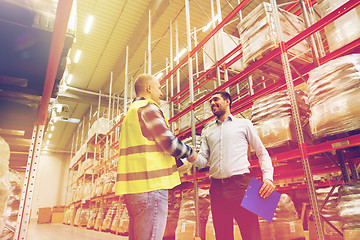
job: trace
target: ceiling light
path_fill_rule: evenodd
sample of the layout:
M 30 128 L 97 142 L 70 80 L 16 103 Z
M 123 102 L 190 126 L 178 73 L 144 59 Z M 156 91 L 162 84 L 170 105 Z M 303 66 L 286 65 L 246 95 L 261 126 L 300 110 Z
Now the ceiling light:
M 48 136 L 49 140 L 52 136 L 52 135 L 51 132 Z
M 71 74 L 70 73 L 67 79 L 67 83 L 69 86 L 72 80 L 73 75 Z
M 85 27 L 84 32 L 86 34 L 88 34 L 92 25 L 94 18 L 93 16 L 89 16 Z
M 186 48 L 185 48 L 183 49 L 179 52 L 179 53 L 174 59 L 174 61 L 178 61 L 181 56 L 186 52 Z
M 48 139 L 46 142 L 47 146 L 48 145 L 50 141 Z
M 51 126 L 50 130 L 53 131 L 55 127 L 53 126 Z
M 82 50 L 77 50 L 77 51 L 74 58 L 74 63 L 78 63 L 82 52 L 80 51 Z
M 55 123 L 57 121 L 67 122 L 74 123 L 79 123 L 80 121 L 80 119 L 72 118 L 70 118 L 64 119 L 58 116 L 57 115 L 54 119 Z
M 216 20 L 220 19 L 220 17 L 221 16 L 217 15 L 213 18 L 215 19 L 212 19 L 202 30 L 203 32 L 207 31 Z

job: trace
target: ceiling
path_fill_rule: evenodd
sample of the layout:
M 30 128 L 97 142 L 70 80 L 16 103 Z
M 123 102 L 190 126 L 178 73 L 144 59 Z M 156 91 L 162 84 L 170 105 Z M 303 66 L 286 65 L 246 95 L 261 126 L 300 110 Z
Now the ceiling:
M 74 0 L 72 16 L 76 15 L 76 24 L 74 38 L 69 38 L 71 48 L 67 53 L 66 44 L 64 49 L 66 60 L 62 61 L 63 73 L 58 70 L 59 82 L 59 91 L 54 94 L 58 97 L 53 99 L 50 107 L 49 122 L 42 146 L 50 151 L 69 153 L 72 149 L 72 142 L 78 132 L 78 147 L 81 139 L 85 139 L 89 126 L 89 116 L 94 114 L 98 106 L 99 98 L 99 92 L 106 95 L 110 92 L 115 96 L 120 97 L 119 106 L 122 110 L 123 103 L 126 57 L 126 49 L 128 45 L 128 71 L 129 81 L 145 71 L 147 67 L 144 63 L 148 47 L 149 9 L 151 21 L 151 73 L 154 74 L 160 71 L 165 71 L 167 61 L 170 61 L 170 24 L 172 29 L 173 45 L 173 57 L 176 57 L 175 46 L 175 29 L 178 25 L 179 51 L 187 46 L 185 7 L 185 0 Z M 211 29 L 206 32 L 200 30 L 211 21 L 211 1 L 203 0 L 190 0 L 191 30 L 197 29 L 197 41 L 199 42 L 209 33 Z M 54 122 L 56 114 L 52 110 L 57 103 L 65 106 L 62 113 L 67 118 L 80 119 L 84 122 L 80 124 L 58 120 Z M 220 0 L 222 17 L 228 15 L 234 7 L 238 5 L 238 0 Z M 236 27 L 239 21 L 238 14 L 225 29 L 225 31 L 238 36 Z M 241 11 L 243 18 L 262 1 L 254 0 Z M 94 17 L 92 26 L 88 34 L 84 33 L 86 23 L 90 15 Z M 101 109 L 105 109 L 108 104 L 108 98 L 103 95 L 101 99 Z M 186 65 L 181 71 L 182 86 L 186 84 Z M 76 64 L 74 60 L 77 50 L 81 50 L 81 56 Z M 22 151 L 25 159 L 17 160 L 25 165 L 26 161 L 26 151 Z M 18 138 L 19 142 L 30 141 L 23 136 Z M 11 161 L 16 161 L 16 155 L 11 155 Z M 37 0 L 47 2 L 57 2 L 52 0 Z M 71 82 L 67 82 L 71 73 L 72 77 Z M 111 76 L 113 72 L 112 83 L 110 88 Z M 6 2 L 17 2 L 14 0 L 7 0 Z M 69 21 L 74 24 L 74 18 Z M 287 2 L 283 0 L 277 3 Z M 216 10 L 216 0 L 214 6 Z M 9 131 L 13 129 L 3 129 Z M 202 61 L 198 64 L 202 65 Z M 200 66 L 200 70 L 204 69 Z

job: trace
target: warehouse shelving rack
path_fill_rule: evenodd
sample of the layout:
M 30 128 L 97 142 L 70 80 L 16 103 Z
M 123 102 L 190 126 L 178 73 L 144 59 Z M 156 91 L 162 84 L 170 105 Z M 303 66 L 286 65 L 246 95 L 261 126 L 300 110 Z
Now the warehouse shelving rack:
M 299 76 L 292 76 L 290 69 L 289 62 L 286 56 L 286 51 L 308 37 L 322 29 L 325 25 L 335 20 L 360 4 L 360 1 L 349 1 L 325 17 L 314 23 L 295 37 L 286 42 L 280 41 L 281 43 L 278 48 L 272 51 L 261 59 L 202 98 L 196 101 L 191 101 L 189 106 L 176 115 L 171 118 L 169 122 L 175 122 L 182 116 L 191 112 L 191 118 L 194 123 L 193 110 L 205 101 L 210 98 L 212 92 L 232 87 L 238 82 L 242 81 L 255 70 L 280 55 L 282 55 L 282 64 L 288 67 L 285 70 L 285 78 L 266 87 L 254 95 L 250 95 L 233 104 L 232 111 L 235 114 L 251 107 L 253 100 L 262 96 L 287 87 L 293 93 L 293 85 L 299 85 L 303 79 L 303 75 L 315 66 L 310 66 L 300 72 Z M 298 121 L 297 135 L 300 135 L 299 148 L 291 151 L 272 156 L 275 163 L 293 159 L 303 159 L 309 194 L 313 211 L 318 212 L 316 197 L 314 189 L 315 185 L 312 181 L 312 176 L 307 157 L 331 151 L 337 150 L 360 145 L 360 135 L 357 135 L 320 144 L 307 146 L 304 142 L 302 135 L 301 126 Z M 188 65 L 191 66 L 192 59 L 191 58 L 203 45 L 241 9 L 250 1 L 242 1 L 217 27 L 189 52 L 187 56 L 180 61 L 160 82 L 163 83 L 178 69 L 188 61 Z M 198 84 L 193 89 L 192 85 L 205 78 L 202 84 L 209 79 L 207 77 L 215 68 L 210 69 L 197 78 L 196 82 L 192 83 L 192 77 L 189 77 L 189 86 L 184 89 L 173 96 L 172 100 L 176 104 L 188 97 L 192 100 L 193 91 L 198 89 L 202 85 Z M 356 40 L 333 52 L 325 55 L 322 53 L 317 61 L 321 64 L 333 59 L 359 46 L 359 39 Z M 177 135 L 180 137 L 186 137 L 191 134 L 194 139 L 194 131 L 199 132 L 204 125 L 198 124 L 189 129 Z M 224 68 L 233 63 L 224 64 L 225 60 L 234 53 L 241 49 L 240 45 L 235 49 L 215 64 Z M 185 181 L 192 180 L 195 182 L 200 179 L 207 178 L 207 174 L 197 174 L 196 172 L 192 175 L 181 179 Z M 315 215 L 316 220 L 318 238 L 323 239 L 322 227 L 319 214 Z M 346 167 L 342 157 L 339 158 L 340 165 L 336 165 L 342 170 L 345 179 L 349 180 Z M 297 108 L 294 104 L 294 96 L 292 99 L 292 108 L 296 117 Z M 323 167 L 329 165 L 325 163 L 319 167 L 319 172 L 323 171 Z M 241 52 L 235 57 L 234 61 L 242 58 Z M 308 8 L 313 5 L 316 1 L 308 2 Z M 325 172 L 334 171 L 336 168 L 326 169 Z M 288 9 L 295 7 L 297 3 L 293 3 Z M 357 153 L 347 157 L 358 157 Z M 206 123 L 213 118 L 209 118 L 202 123 Z M 273 9 L 277 2 L 272 1 Z M 194 74 L 189 70 L 189 75 Z M 350 165 L 350 167 L 354 171 L 354 167 Z M 258 165 L 252 165 L 253 168 Z M 287 86 L 283 85 L 287 82 Z
M 306 73 L 315 67 L 317 63 L 308 65 L 292 73 L 288 67 L 286 76 L 274 82 L 264 77 L 261 82 L 254 83 L 248 79 L 258 68 L 285 54 L 285 52 L 300 42 L 315 34 L 316 43 L 319 49 L 319 55 L 316 59 L 320 65 L 353 50 L 357 52 L 360 44 L 360 38 L 330 53 L 325 53 L 321 47 L 319 33 L 328 23 L 332 22 L 360 4 L 360 1 L 354 0 L 349 1 L 332 13 L 317 21 L 293 38 L 286 42 L 281 41 L 279 48 L 273 50 L 247 68 L 231 77 L 226 81 L 198 100 L 194 101 L 194 91 L 199 90 L 202 85 L 219 76 L 218 72 L 222 71 L 223 77 L 227 77 L 226 69 L 234 63 L 242 58 L 241 45 L 239 45 L 222 58 L 217 60 L 213 67 L 199 74 L 196 70 L 197 77 L 194 81 L 193 76 L 192 59 L 204 45 L 248 4 L 251 0 L 244 0 L 209 33 L 199 43 L 195 42 L 195 47 L 191 47 L 191 35 L 189 15 L 187 22 L 188 49 L 191 49 L 186 56 L 173 67 L 171 60 L 170 70 L 165 77 L 161 80 L 161 84 L 168 84 L 170 78 L 172 87 L 174 75 L 179 76 L 179 69 L 187 63 L 189 71 L 189 85 L 181 90 L 178 88 L 177 94 L 173 94 L 173 86 L 169 92 L 172 106 L 178 105 L 190 96 L 190 105 L 174 115 L 174 107 L 171 107 L 171 117 L 168 122 L 174 123 L 187 114 L 191 113 L 191 127 L 176 135 L 182 139 L 191 136 L 194 142 L 195 135 L 200 133 L 204 125 L 215 118 L 211 117 L 195 125 L 194 110 L 210 98 L 212 92 L 232 88 L 238 84 L 244 85 L 249 80 L 248 88 L 237 92 L 235 98 L 240 97 L 233 103 L 232 113 L 237 114 L 251 108 L 253 101 L 265 95 L 281 90 L 290 89 L 304 82 L 307 78 Z M 306 181 L 280 186 L 279 190 L 296 189 L 307 187 L 314 212 L 319 212 L 317 205 L 314 187 L 337 185 L 342 181 L 312 182 L 312 174 L 317 174 L 333 172 L 341 168 L 345 179 L 349 180 L 345 164 L 342 158 L 337 161 L 342 163 L 337 165 L 336 161 L 330 162 L 328 158 L 337 159 L 336 154 L 319 157 L 321 155 L 360 145 L 360 134 L 313 145 L 307 145 L 301 140 L 298 148 L 271 155 L 276 171 L 280 171 L 280 176 L 274 176 L 280 179 L 303 176 L 301 159 L 305 159 L 306 170 L 305 171 Z M 107 134 L 95 139 L 95 151 L 100 155 L 118 148 L 118 134 L 121 127 L 122 118 L 114 124 Z M 183 188 L 196 187 L 198 183 L 208 185 L 208 173 L 193 171 L 192 175 L 181 178 L 182 182 L 191 184 L 183 184 Z M 103 167 L 108 171 L 116 171 L 116 167 L 107 165 L 119 155 L 115 153 L 107 155 L 99 166 L 93 168 L 92 182 L 94 182 L 95 173 Z M 95 198 L 89 200 L 95 203 L 102 201 L 110 201 L 119 198 L 112 194 Z M 318 238 L 323 239 L 321 222 L 319 215 L 316 220 Z M 358 158 L 358 152 L 348 152 L 343 154 L 345 159 Z M 249 162 L 256 173 L 259 168 L 258 161 L 254 159 Z M 283 9 L 291 12 L 300 2 L 294 2 Z M 148 62 L 148 70 L 151 74 L 151 51 L 149 43 Z M 311 9 L 316 2 L 306 0 L 306 8 Z M 125 90 L 124 108 L 126 112 L 127 100 L 127 90 Z M 190 14 L 188 0 L 185 0 L 187 15 Z M 301 8 L 294 13 L 298 16 L 301 12 Z M 298 136 L 302 129 L 298 127 Z M 307 160 L 316 155 L 316 159 Z M 277 2 L 272 1 L 273 8 Z M 227 61 L 230 57 L 234 57 L 231 61 Z M 355 163 L 359 163 L 358 159 L 354 159 Z M 289 169 L 295 170 L 289 174 Z M 127 83 L 127 69 L 125 78 Z M 284 59 L 285 65 L 289 62 Z M 296 110 L 296 105 L 291 107 Z M 149 42 L 151 38 L 149 31 Z M 286 166 L 282 165 L 287 162 Z

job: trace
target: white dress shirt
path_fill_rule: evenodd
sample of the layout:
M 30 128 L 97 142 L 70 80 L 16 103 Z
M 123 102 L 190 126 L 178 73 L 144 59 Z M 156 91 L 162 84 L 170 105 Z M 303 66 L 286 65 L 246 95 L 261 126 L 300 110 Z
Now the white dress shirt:
M 272 165 L 271 159 L 267 151 L 263 145 L 253 125 L 250 120 L 236 118 L 230 114 L 225 120 L 224 122 L 217 120 L 203 130 L 201 138 L 202 141 L 200 151 L 196 160 L 194 163 L 201 168 L 206 167 L 208 163 L 210 164 L 209 177 L 219 179 L 226 178 L 231 176 L 250 172 L 249 168 L 250 164 L 248 160 L 248 148 L 249 143 L 255 151 L 260 163 L 260 165 L 263 175 L 263 179 L 269 179 L 273 182 L 273 175 L 274 169 Z

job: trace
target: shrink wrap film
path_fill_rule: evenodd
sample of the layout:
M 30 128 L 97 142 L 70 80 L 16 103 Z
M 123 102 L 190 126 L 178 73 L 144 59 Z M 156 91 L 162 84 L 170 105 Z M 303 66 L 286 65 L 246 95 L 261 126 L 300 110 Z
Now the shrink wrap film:
M 93 229 L 95 224 L 96 218 L 99 211 L 99 209 L 98 208 L 95 208 L 91 209 L 89 216 L 89 218 L 87 224 L 87 229 Z
M 240 44 L 240 39 L 236 37 L 226 33 L 224 31 L 220 31 L 214 35 L 213 38 L 208 41 L 204 46 L 204 69 L 206 70 L 211 68 L 215 63 L 215 59 L 219 60 L 225 56 L 229 53 L 236 47 Z M 242 64 L 241 59 L 232 64 L 229 68 L 233 70 L 240 71 L 244 69 Z M 240 53 L 240 52 L 235 53 L 229 58 L 225 61 L 227 62 L 231 61 L 236 55 Z
M 104 219 L 104 210 L 100 208 L 96 218 L 94 226 L 94 230 L 101 231 L 101 229 Z
M 331 22 L 324 27 L 324 29 L 330 52 L 332 52 L 337 49 L 359 38 L 360 36 L 360 6 L 358 6 L 339 18 Z M 315 6 L 319 13 L 322 18 L 341 6 L 347 1 L 343 0 L 324 0 L 322 1 L 318 1 L 318 4 Z
M 122 204 L 122 209 L 123 209 L 119 224 L 119 231 L 120 235 L 128 235 L 129 219 L 128 211 L 126 205 L 124 204 Z
M 312 70 L 309 74 L 308 87 L 311 115 L 310 116 L 310 123 L 311 131 L 315 138 L 321 138 L 360 129 L 360 101 L 360 54 L 352 54 L 328 62 Z
M 297 140 L 296 132 L 292 115 L 290 100 L 287 91 L 283 90 L 266 96 L 254 101 L 252 108 L 252 121 L 257 132 L 263 143 L 266 148 L 271 148 L 278 147 L 290 142 L 296 142 Z M 309 103 L 306 94 L 300 90 L 296 90 L 295 95 L 300 115 L 302 125 L 306 125 L 308 121 L 309 111 Z M 307 130 L 306 126 L 303 130 Z
M 194 198 L 194 191 L 192 190 L 187 192 L 183 192 L 183 197 L 182 195 L 179 217 L 179 219 L 176 230 L 176 239 L 183 240 L 192 239 L 195 237 L 196 227 L 195 205 Z M 200 238 L 203 239 L 205 238 L 206 224 L 209 214 L 210 208 L 209 191 L 207 190 L 199 189 L 199 203 L 200 225 Z
M 244 65 L 245 67 L 249 65 L 253 62 L 261 58 L 263 55 L 279 46 L 279 38 L 278 38 L 275 25 L 274 14 L 269 3 L 264 2 L 260 4 L 243 19 L 238 25 L 238 29 L 240 37 L 240 42 L 242 45 Z M 284 42 L 289 40 L 305 29 L 305 25 L 302 19 L 295 15 L 279 8 L 280 15 L 279 13 L 283 38 Z M 300 57 L 304 59 L 307 62 L 311 62 L 311 56 L 305 51 L 308 51 L 309 47 L 305 40 L 303 41 L 287 51 L 293 56 L 296 56 L 302 54 Z
M 343 225 L 343 229 L 350 230 L 355 230 L 360 231 L 360 184 L 357 182 L 349 182 L 351 183 L 346 183 L 342 185 L 339 189 L 339 203 L 337 207 L 339 216 Z
M 298 216 L 297 212 L 296 212 L 294 204 L 290 197 L 286 194 L 281 194 L 280 200 L 275 212 L 273 220 L 271 223 L 264 220 L 260 218 L 260 226 L 262 239 L 277 240 L 303 239 L 305 238 L 305 234 L 303 228 L 302 223 Z

